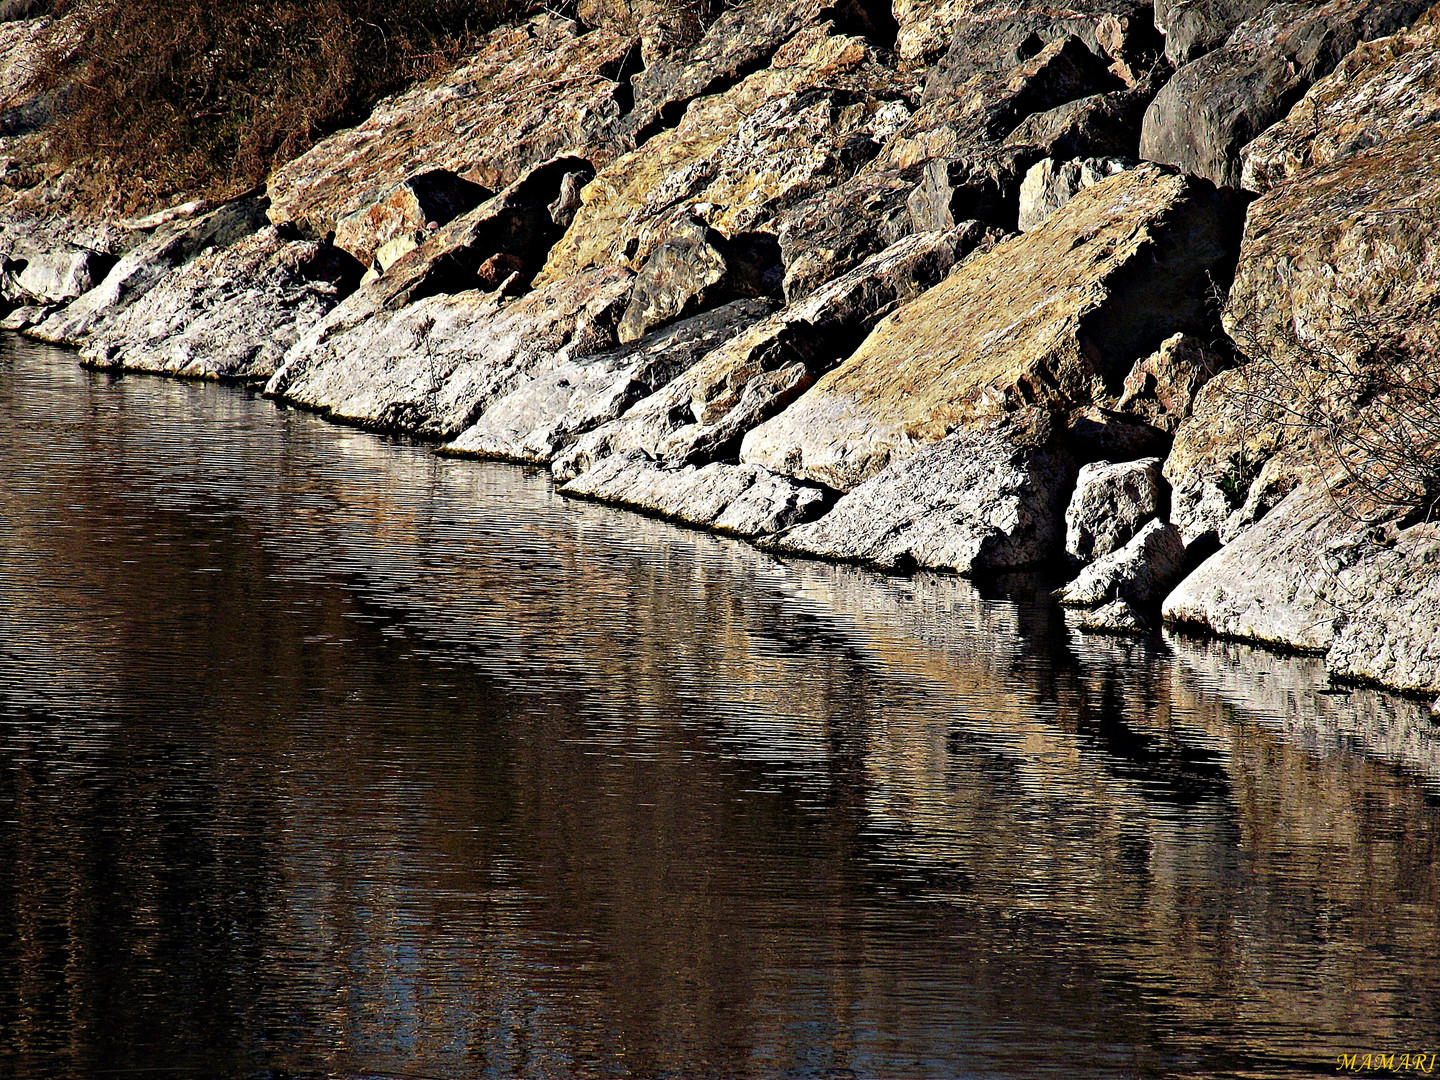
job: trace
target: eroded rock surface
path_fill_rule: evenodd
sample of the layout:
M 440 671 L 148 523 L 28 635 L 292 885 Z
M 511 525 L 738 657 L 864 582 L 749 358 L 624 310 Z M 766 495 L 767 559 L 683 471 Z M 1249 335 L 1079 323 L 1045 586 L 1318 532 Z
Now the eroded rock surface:
M 1033 565 L 1053 557 L 1060 548 L 1064 502 L 1074 478 L 1074 466 L 1067 452 L 1052 445 L 1048 424 L 1040 424 L 1038 433 L 1008 421 L 979 430 L 959 432 L 899 461 L 843 496 L 831 511 L 814 523 L 797 527 L 771 543 L 772 550 L 864 563 L 894 570 L 929 568 L 965 574 Z
M 1225 353 L 1211 347 L 1200 339 L 1181 333 L 1166 339 L 1155 353 L 1137 362 L 1125 379 L 1121 396 L 1116 407 L 1123 412 L 1129 413 L 1162 430 L 1173 433 L 1180 423 L 1190 415 L 1196 394 L 1212 378 L 1231 365 L 1231 358 Z
M 963 264 L 947 280 L 882 321 L 853 356 L 823 378 L 799 402 L 746 436 L 741 459 L 846 491 L 891 463 L 961 426 L 1034 404 L 1062 413 L 1108 397 L 1136 359 L 1176 331 L 1202 328 L 1208 321 L 1205 296 L 1213 277 L 1225 277 L 1238 225 L 1232 202 L 1209 186 L 1148 166 L 1115 176 L 1080 193 L 1040 227 Z
M 1147 631 L 1156 625 L 1155 617 L 1161 603 L 1183 575 L 1185 567 L 1185 546 L 1177 529 L 1157 519 L 1151 519 L 1124 544 L 1112 550 L 1081 570 L 1075 579 L 1055 594 L 1063 605 L 1088 609 L 1075 621 L 1081 629 L 1117 632 Z
M 1127 543 L 1143 523 L 1153 518 L 1163 510 L 1161 459 L 1153 457 L 1125 462 L 1095 462 L 1081 467 L 1075 489 L 1065 513 L 1066 533 L 1065 551 L 1075 560 L 1083 564 L 1106 555 Z
M 1018 228 L 1022 233 L 1034 229 L 1080 191 L 1131 167 L 1135 164 L 1125 159 L 1111 157 L 1062 161 L 1051 158 L 1043 159 L 1028 170 L 1019 193 Z

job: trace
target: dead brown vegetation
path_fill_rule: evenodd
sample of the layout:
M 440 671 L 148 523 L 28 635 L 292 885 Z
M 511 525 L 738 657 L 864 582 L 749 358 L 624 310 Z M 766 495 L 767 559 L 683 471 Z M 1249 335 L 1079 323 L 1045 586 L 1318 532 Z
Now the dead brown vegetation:
M 518 0 L 166 0 L 162 3 L 136 3 L 131 0 L 55 0 L 55 25 L 46 61 L 47 76 L 60 101 L 51 147 L 57 162 L 89 174 L 93 198 L 116 210 L 153 206 L 183 194 L 228 194 L 254 186 L 276 165 L 300 153 L 325 131 L 357 121 L 380 96 L 450 67 L 487 30 L 518 11 Z

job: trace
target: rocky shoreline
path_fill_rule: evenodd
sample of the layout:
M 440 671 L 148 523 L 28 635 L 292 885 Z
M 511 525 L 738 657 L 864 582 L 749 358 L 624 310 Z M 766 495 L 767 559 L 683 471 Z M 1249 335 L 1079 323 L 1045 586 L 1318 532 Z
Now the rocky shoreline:
M 1088 0 L 1076 7 L 971 2 L 746 0 L 704 26 L 664 8 L 584 0 L 567 18 L 549 12 L 497 31 L 451 74 L 384 100 L 364 123 L 326 139 L 270 176 L 266 189 L 215 207 L 194 201 L 145 218 L 95 222 L 68 209 L 66 175 L 44 165 L 45 93 L 30 75 L 45 16 L 0 21 L 0 311 L 5 329 L 75 348 L 87 366 L 251 382 L 273 398 L 353 424 L 434 441 L 442 452 L 547 465 L 560 490 L 748 538 L 764 549 L 904 571 L 925 568 L 975 575 L 1044 565 L 1069 567 L 1060 599 L 1082 630 L 1144 634 L 1159 623 L 1321 655 L 1330 676 L 1430 696 L 1440 691 L 1440 430 L 1427 411 L 1440 396 L 1440 11 L 1409 0 L 1335 0 L 1322 4 Z

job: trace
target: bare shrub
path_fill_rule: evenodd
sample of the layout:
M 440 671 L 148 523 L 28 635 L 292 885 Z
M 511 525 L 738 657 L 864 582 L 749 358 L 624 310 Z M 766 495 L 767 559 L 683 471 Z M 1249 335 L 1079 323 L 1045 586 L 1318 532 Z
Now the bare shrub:
M 358 120 L 381 95 L 447 68 L 486 31 L 516 10 L 516 0 L 166 0 L 162 3 L 137 3 L 132 0 L 54 0 L 57 21 L 46 59 L 46 77 L 63 98 L 52 142 L 60 164 L 87 167 L 94 174 L 94 196 L 114 209 L 149 206 L 182 193 L 231 194 L 257 184 L 274 166 L 297 155 L 328 130 Z

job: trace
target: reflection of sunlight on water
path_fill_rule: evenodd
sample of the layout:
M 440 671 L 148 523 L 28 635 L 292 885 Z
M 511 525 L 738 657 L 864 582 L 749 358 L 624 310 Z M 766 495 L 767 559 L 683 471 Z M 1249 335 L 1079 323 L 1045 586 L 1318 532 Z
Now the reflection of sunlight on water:
M 21 879 L 0 901 L 0 960 L 21 973 L 10 998 L 0 991 L 0 1037 L 41 1061 L 112 1063 L 103 1047 L 159 1038 L 164 1059 L 188 1063 L 186 1046 L 229 1046 L 244 1067 L 480 1075 L 717 1074 L 1004 1075 L 1251 1074 L 1437 1028 L 1436 817 L 1424 791 L 1440 776 L 1420 706 L 1368 690 L 1330 695 L 1318 663 L 1226 643 L 1075 636 L 1046 598 L 994 599 L 958 577 L 899 577 L 762 554 L 745 544 L 557 497 L 544 473 L 437 457 L 217 387 L 86 375 L 36 349 L 0 374 L 0 845 Z M 55 949 L 23 945 L 19 925 L 57 928 Z

